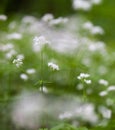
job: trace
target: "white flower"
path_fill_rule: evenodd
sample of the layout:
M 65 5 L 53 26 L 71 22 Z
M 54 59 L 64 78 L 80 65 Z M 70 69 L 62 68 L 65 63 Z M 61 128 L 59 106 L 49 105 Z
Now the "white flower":
M 91 84 L 92 81 L 90 80 L 86 80 L 85 78 L 84 82 L 87 84 Z
M 52 25 L 56 25 L 63 24 L 69 21 L 67 20 L 69 19 L 60 17 L 59 18 L 51 20 L 49 24 Z
M 80 73 L 80 75 L 76 78 L 81 79 L 82 79 L 90 77 L 90 75 L 86 73 Z
M 111 117 L 112 111 L 104 106 L 100 106 L 99 109 L 100 113 L 102 114 L 103 118 L 110 119 Z
M 59 70 L 59 66 L 58 65 L 53 63 L 54 62 L 49 62 L 48 64 L 48 68 L 49 67 L 54 70 Z
M 13 60 L 13 64 L 14 64 L 18 67 L 20 67 L 23 63 L 24 55 L 20 54 L 19 54 L 16 59 Z
M 81 0 L 73 0 L 73 8 L 76 10 L 82 10 L 87 11 L 91 9 L 92 5 L 93 4 L 89 1 Z
M 31 68 L 29 69 L 28 69 L 25 71 L 29 74 L 33 74 L 37 71 L 35 69 Z
M 28 76 L 26 74 L 22 73 L 20 76 L 20 78 L 24 80 L 24 81 L 28 80 Z
M 110 91 L 115 91 L 115 86 L 109 86 L 107 90 Z
M 35 129 L 39 127 L 37 126 L 41 125 L 37 122 L 40 122 L 41 118 L 41 113 L 43 113 L 44 105 L 45 107 L 45 102 L 44 97 L 39 94 L 34 93 L 32 92 L 28 92 L 26 91 L 20 94 L 12 104 L 11 118 L 14 124 L 19 128 L 20 126 L 20 128 Z
M 0 15 L 0 21 L 6 21 L 7 20 L 7 16 L 5 15 Z
M 99 82 L 99 84 L 106 86 L 109 84 L 108 81 L 104 80 L 105 79 L 100 79 Z
M 99 26 L 95 26 L 91 29 L 93 30 L 90 30 L 91 33 L 95 35 L 98 34 L 104 34 L 104 30 Z
M 48 93 L 48 91 L 47 87 L 43 86 L 39 88 L 40 91 L 46 93 Z
M 92 34 L 94 35 L 99 34 L 104 34 L 104 30 L 99 26 L 95 26 L 89 21 L 83 24 L 83 28 L 87 30 Z
M 9 39 L 14 39 L 18 40 L 22 38 L 22 34 L 18 33 L 10 33 L 12 34 L 8 34 L 7 37 Z
M 68 112 L 65 112 L 59 115 L 59 119 L 63 120 L 64 119 L 68 119 L 72 117 L 73 116 L 72 113 Z
M 44 22 L 48 22 L 52 20 L 54 17 L 53 15 L 48 13 L 49 14 L 45 14 L 42 18 L 42 19 Z
M 17 54 L 17 59 L 23 60 L 24 59 L 24 55 L 23 54 L 19 54 L 18 56 Z
M 100 4 L 102 1 L 103 0 L 92 0 L 91 2 L 96 5 Z
M 49 44 L 51 43 L 47 40 L 46 39 L 44 36 L 40 36 L 38 37 L 36 36 L 33 40 L 34 44 L 33 45 L 33 50 L 36 52 L 40 51 L 44 45 Z
M 103 97 L 104 96 L 105 96 L 109 93 L 106 91 L 102 91 L 98 94 Z
M 35 44 L 43 45 L 49 43 L 49 40 L 48 42 L 44 36 L 38 36 L 40 37 L 35 37 L 33 40 Z
M 93 24 L 89 21 L 83 24 L 83 28 L 86 29 L 91 30 L 93 26 Z

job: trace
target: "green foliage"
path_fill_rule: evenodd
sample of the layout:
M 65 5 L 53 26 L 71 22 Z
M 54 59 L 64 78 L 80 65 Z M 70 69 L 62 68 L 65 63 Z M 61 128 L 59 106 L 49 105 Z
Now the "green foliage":
M 88 130 L 88 129 L 84 127 L 76 128 L 74 126 L 67 124 L 61 124 L 51 129 L 52 130 Z

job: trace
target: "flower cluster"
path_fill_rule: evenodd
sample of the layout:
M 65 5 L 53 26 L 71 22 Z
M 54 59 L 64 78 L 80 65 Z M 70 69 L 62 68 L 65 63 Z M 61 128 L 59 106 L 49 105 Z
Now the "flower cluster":
M 40 36 L 38 37 L 36 36 L 33 40 L 34 44 L 33 45 L 33 49 L 35 52 L 40 51 L 42 47 L 46 44 L 50 44 L 51 43 L 47 40 L 46 39 L 44 36 Z
M 99 95 L 103 97 L 104 96 L 106 96 L 109 92 L 114 91 L 115 91 L 115 86 L 113 85 L 109 86 L 106 90 L 100 92 Z
M 20 67 L 23 63 L 24 55 L 21 54 L 17 56 L 16 59 L 13 60 L 13 64 L 17 65 L 16 66 L 16 67 Z
M 97 5 L 101 3 L 102 0 L 73 0 L 73 8 L 76 10 L 82 10 L 87 11 L 91 10 L 91 9 L 93 5 Z
M 89 21 L 85 23 L 84 22 L 83 28 L 87 30 L 92 34 L 94 35 L 99 34 L 104 34 L 104 30 L 99 26 L 95 26 Z
M 46 23 L 48 23 L 48 25 L 53 26 L 61 24 L 64 24 L 68 22 L 68 18 L 66 18 L 60 17 L 55 19 L 53 15 L 51 14 L 46 14 L 42 17 L 42 21 Z
M 86 73 L 79 73 L 81 74 L 77 77 L 78 79 L 83 81 L 87 84 L 91 84 L 91 80 L 87 79 L 88 77 L 89 79 L 90 75 Z
M 58 65 L 53 63 L 54 62 L 49 62 L 48 64 L 48 68 L 49 67 L 53 70 L 57 70 L 58 71 L 59 70 L 59 66 Z
M 36 70 L 34 68 L 30 68 L 28 69 L 27 69 L 25 73 L 20 74 L 20 78 L 25 81 L 27 81 L 29 79 L 29 75 L 32 75 L 36 73 Z

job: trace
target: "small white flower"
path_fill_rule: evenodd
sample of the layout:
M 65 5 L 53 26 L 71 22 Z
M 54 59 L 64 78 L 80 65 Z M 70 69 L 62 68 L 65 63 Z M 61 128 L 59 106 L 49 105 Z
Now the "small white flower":
M 99 82 L 99 84 L 106 86 L 109 84 L 108 81 L 104 80 L 105 79 L 100 79 Z
M 68 22 L 68 19 L 66 18 L 59 17 L 59 18 L 51 20 L 49 23 L 51 25 L 55 25 L 64 24 Z
M 112 111 L 104 106 L 100 106 L 99 109 L 100 112 L 104 118 L 109 119 L 111 118 L 112 112 Z
M 24 80 L 25 81 L 29 80 L 28 79 L 28 76 L 26 74 L 22 73 L 20 76 L 20 78 Z
M 49 42 L 49 40 L 48 42 L 44 36 L 38 36 L 40 37 L 36 37 L 33 39 L 34 43 L 34 44 L 38 45 L 36 44 L 42 45 L 50 43 Z
M 19 54 L 18 56 L 17 54 L 17 59 L 23 60 L 24 59 L 24 55 L 23 54 Z
M 18 33 L 10 33 L 12 34 L 8 34 L 7 37 L 9 39 L 14 39 L 18 40 L 22 38 L 22 34 Z
M 109 93 L 106 91 L 102 91 L 98 94 L 103 97 L 104 96 L 105 96 Z
M 64 119 L 68 119 L 72 117 L 73 116 L 72 113 L 68 112 L 64 112 L 64 113 L 59 115 L 59 119 L 63 120 Z
M 35 52 L 39 52 L 42 48 L 44 45 L 49 44 L 51 43 L 47 40 L 46 39 L 44 36 L 40 36 L 38 37 L 36 36 L 33 40 L 34 44 L 33 45 L 33 49 Z
M 84 82 L 87 84 L 91 84 L 91 82 L 93 81 L 89 80 L 84 79 Z
M 73 0 L 73 8 L 76 10 L 80 10 L 89 11 L 91 9 L 92 5 L 93 4 L 89 1 L 81 0 Z
M 91 2 L 96 5 L 100 4 L 102 1 L 103 0 L 92 0 Z
M 91 33 L 95 35 L 98 34 L 102 34 L 100 35 L 104 34 L 104 30 L 100 27 L 99 26 L 95 26 L 91 29 L 93 30 L 90 30 Z
M 44 22 L 48 22 L 52 20 L 54 17 L 52 14 L 45 14 L 42 18 L 42 19 Z
M 25 71 L 29 74 L 33 74 L 37 71 L 35 69 L 31 68 L 32 69 L 28 69 Z
M 58 65 L 53 63 L 54 62 L 49 62 L 48 64 L 48 68 L 49 67 L 54 70 L 58 70 L 57 71 L 59 70 L 59 66 Z
M 91 30 L 93 26 L 93 24 L 89 21 L 83 24 L 83 28 L 86 29 Z
M 24 55 L 20 54 L 19 54 L 16 59 L 13 60 L 13 64 L 14 64 L 18 67 L 20 67 L 23 63 Z
M 47 87 L 43 86 L 39 88 L 40 91 L 46 93 L 48 93 L 48 91 Z
M 6 21 L 7 20 L 7 16 L 5 15 L 0 15 L 0 21 Z
M 107 90 L 110 91 L 115 91 L 115 86 L 109 86 Z
M 77 77 L 79 80 L 90 77 L 90 75 L 86 73 L 79 73 L 81 74 Z

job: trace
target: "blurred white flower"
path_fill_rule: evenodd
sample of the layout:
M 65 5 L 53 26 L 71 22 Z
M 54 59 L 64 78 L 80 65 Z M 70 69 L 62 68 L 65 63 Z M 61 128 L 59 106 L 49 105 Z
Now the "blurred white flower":
M 73 0 L 73 9 L 78 10 L 82 10 L 87 11 L 91 10 L 91 9 L 93 5 L 97 5 L 101 3 L 103 1 L 101 0 Z
M 10 33 L 12 34 L 8 34 L 7 37 L 7 38 L 11 40 L 12 39 L 16 39 L 17 40 L 22 39 L 22 34 L 18 33 Z
M 72 114 L 71 112 L 65 112 L 59 115 L 59 119 L 63 120 L 64 119 L 68 119 L 74 116 Z
M 115 91 L 115 86 L 110 86 L 106 89 L 109 91 Z
M 48 64 L 48 68 L 49 67 L 54 70 L 58 70 L 57 71 L 59 70 L 59 66 L 58 65 L 53 63 L 54 62 L 49 62 Z
M 84 104 L 77 108 L 74 114 L 76 114 L 78 118 L 79 116 L 81 120 L 82 119 L 84 121 L 88 121 L 92 123 L 92 124 L 97 122 L 98 121 L 98 117 L 97 114 L 96 114 L 94 109 L 95 109 L 94 105 L 89 103 L 85 104 Z
M 40 37 L 36 37 L 33 39 L 34 43 L 34 44 L 45 45 L 43 44 L 48 44 L 49 42 L 49 40 L 48 42 L 44 36 L 38 36 Z
M 100 84 L 106 86 L 109 84 L 107 80 L 101 79 L 97 82 Z
M 83 28 L 88 30 L 92 30 L 93 24 L 89 21 L 88 21 L 83 24 Z
M 33 16 L 24 16 L 22 20 L 22 24 L 29 24 L 27 23 L 31 24 L 34 24 L 35 23 L 37 19 Z
M 48 90 L 46 86 L 41 86 L 39 89 L 40 91 L 44 93 L 48 93 Z
M 100 4 L 102 1 L 103 0 L 91 0 L 92 3 L 96 5 Z
M 42 112 L 44 107 L 43 108 L 44 104 L 44 98 L 39 94 L 27 92 L 26 91 L 24 92 L 15 99 L 13 104 L 12 106 L 12 110 L 11 114 L 12 120 L 15 125 L 19 127 L 32 129 L 36 129 L 40 124 L 40 116 Z
M 29 68 L 31 69 L 27 69 L 26 72 L 28 74 L 33 74 L 37 71 L 33 68 Z
M 50 20 L 54 19 L 54 16 L 53 15 L 48 13 L 49 14 L 45 14 L 42 18 L 42 21 L 47 22 L 52 21 Z
M 20 76 L 20 78 L 24 80 L 25 81 L 29 80 L 28 79 L 28 76 L 26 74 L 22 73 Z
M 3 14 L 0 14 L 0 21 L 6 21 L 7 20 L 7 16 Z
M 110 119 L 112 114 L 112 111 L 104 106 L 100 106 L 99 108 L 99 112 L 102 114 L 103 118 Z
M 84 82 L 87 84 L 91 84 L 92 82 L 93 81 L 89 80 L 84 79 Z
M 90 30 L 91 34 L 97 35 L 95 34 L 102 34 L 100 35 L 104 34 L 104 30 L 99 26 L 95 26 L 91 29 L 93 30 Z
M 46 39 L 44 36 L 40 36 L 38 37 L 36 36 L 33 40 L 34 44 L 33 45 L 33 50 L 36 52 L 40 51 L 43 46 L 47 44 L 49 44 L 51 43 L 47 40 Z
M 101 41 L 97 41 L 99 42 L 96 42 L 89 44 L 88 49 L 93 52 L 97 51 L 104 55 L 105 53 L 106 55 L 106 52 L 105 43 Z
M 13 50 L 8 51 L 5 55 L 7 59 L 11 59 L 13 56 L 17 54 L 17 52 L 16 51 L 12 49 Z
M 59 17 L 59 18 L 51 20 L 49 23 L 49 25 L 55 25 L 64 24 L 68 22 L 68 19 L 67 18 Z
M 104 34 L 104 30 L 99 26 L 95 26 L 91 23 L 93 22 L 88 21 L 83 24 L 83 28 L 87 30 L 92 34 L 94 35 L 101 34 L 101 35 Z
M 105 96 L 109 93 L 106 91 L 101 91 L 99 94 L 101 97 Z
M 91 9 L 92 5 L 93 4 L 89 1 L 83 0 L 73 0 L 73 8 L 76 10 L 80 10 L 89 11 Z

